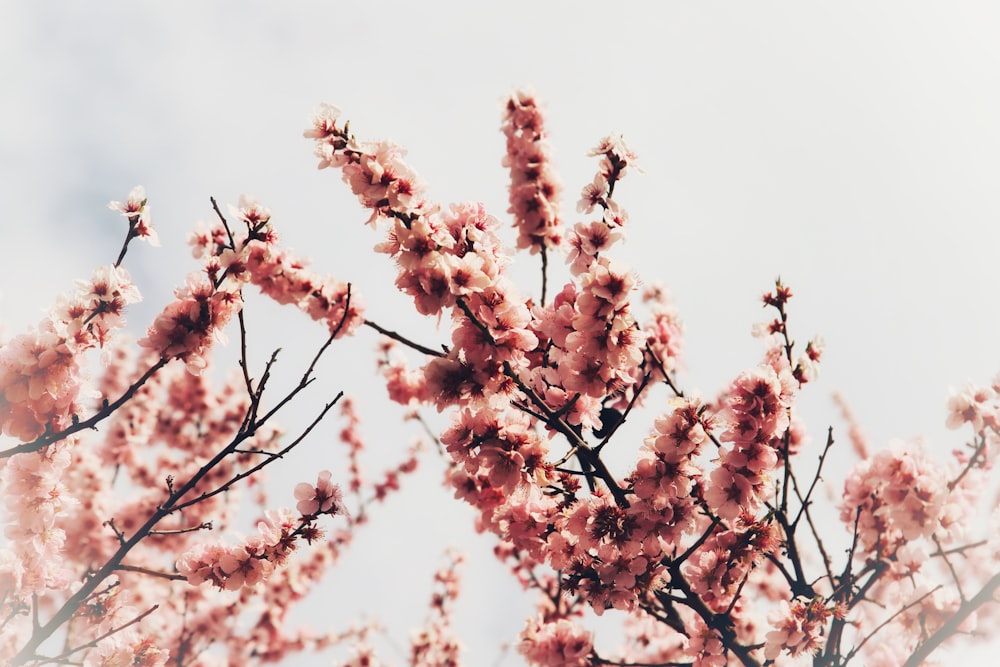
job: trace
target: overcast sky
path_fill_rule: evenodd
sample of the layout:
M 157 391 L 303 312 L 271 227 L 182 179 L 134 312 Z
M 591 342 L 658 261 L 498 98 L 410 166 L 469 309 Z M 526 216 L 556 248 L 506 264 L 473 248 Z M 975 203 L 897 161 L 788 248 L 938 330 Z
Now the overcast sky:
M 441 202 L 475 200 L 502 217 L 507 206 L 499 102 L 513 87 L 530 86 L 547 103 L 554 156 L 565 187 L 564 213 L 574 222 L 576 196 L 596 168 L 585 152 L 609 131 L 620 131 L 640 158 L 645 174 L 627 179 L 615 193 L 632 217 L 621 257 L 647 282 L 662 281 L 671 289 L 687 327 L 685 386 L 711 396 L 761 356 L 749 327 L 764 316 L 758 298 L 779 274 L 794 291 L 790 327 L 799 342 L 821 333 L 829 344 L 821 381 L 807 390 L 802 407 L 815 441 L 842 425 L 829 396 L 842 391 L 876 445 L 922 435 L 942 457 L 963 440 L 943 427 L 948 386 L 988 382 L 1000 368 L 1000 315 L 996 294 L 1000 204 L 1000 10 L 992 3 L 718 3 L 515 2 L 499 3 L 329 2 L 103 3 L 4 3 L 0 8 L 0 188 L 5 256 L 0 265 L 0 319 L 8 336 L 36 321 L 55 296 L 117 254 L 123 220 L 105 207 L 137 184 L 145 185 L 163 247 L 134 247 L 126 263 L 146 299 L 129 317 L 139 335 L 194 264 L 183 242 L 197 220 L 211 218 L 210 195 L 228 203 L 249 192 L 270 206 L 285 244 L 312 258 L 316 268 L 353 283 L 375 321 L 437 343 L 448 334 L 406 314 L 407 301 L 392 294 L 393 270 L 369 249 L 380 239 L 335 173 L 316 170 L 310 142 L 301 137 L 308 115 L 323 100 L 340 105 L 359 139 L 392 139 L 409 149 L 409 159 Z M 490 560 L 490 540 L 470 537 L 471 512 L 452 507 L 438 484 L 443 466 L 431 456 L 401 498 L 381 509 L 316 605 L 338 628 L 363 614 L 384 616 L 400 644 L 423 619 L 432 571 L 448 543 L 466 544 L 472 557 L 461 625 L 472 664 L 492 664 L 501 641 L 513 641 L 531 607 Z M 418 430 L 401 424 L 372 375 L 374 337 L 366 333 L 332 355 L 323 390 L 343 389 L 359 399 L 373 447 L 372 469 L 398 458 Z M 323 336 L 296 314 L 252 302 L 260 358 L 275 344 L 306 350 Z M 305 445 L 287 469 L 273 476 L 276 491 L 341 462 L 322 441 Z M 517 259 L 524 292 L 538 288 L 533 259 Z M 647 428 L 640 423 L 624 453 L 627 460 Z M 286 356 L 290 374 L 298 358 L 295 348 Z

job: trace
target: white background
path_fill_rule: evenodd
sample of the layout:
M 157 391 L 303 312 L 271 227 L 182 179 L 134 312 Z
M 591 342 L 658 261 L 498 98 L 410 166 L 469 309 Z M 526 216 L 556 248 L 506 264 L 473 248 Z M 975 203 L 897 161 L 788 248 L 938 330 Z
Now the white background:
M 576 2 L 430 3 L 385 2 L 211 3 L 203 7 L 130 3 L 4 3 L 0 8 L 0 248 L 0 317 L 7 337 L 34 323 L 56 295 L 116 255 L 124 224 L 105 204 L 145 185 L 163 247 L 134 246 L 125 262 L 146 298 L 129 316 L 138 336 L 194 264 L 183 241 L 197 219 L 211 220 L 209 195 L 228 203 L 249 192 L 271 207 L 284 244 L 313 259 L 315 269 L 352 282 L 374 320 L 436 345 L 447 333 L 409 315 L 407 300 L 392 294 L 393 269 L 369 250 L 382 237 L 362 224 L 366 217 L 334 172 L 316 170 L 310 141 L 300 138 L 310 113 L 323 99 L 340 105 L 359 139 L 389 138 L 403 145 L 438 201 L 480 200 L 506 221 L 506 172 L 501 166 L 500 99 L 516 86 L 531 86 L 547 104 L 554 158 L 562 176 L 566 220 L 576 222 L 575 199 L 596 166 L 584 153 L 609 131 L 620 131 L 640 157 L 645 175 L 627 178 L 615 194 L 632 215 L 626 243 L 618 253 L 645 280 L 667 283 L 687 325 L 685 386 L 711 396 L 761 356 L 749 326 L 764 317 L 758 299 L 779 274 L 793 289 L 791 332 L 801 343 L 820 332 L 829 344 L 820 382 L 807 391 L 802 406 L 816 446 L 832 423 L 842 443 L 834 471 L 851 464 L 844 426 L 829 399 L 834 390 L 844 393 L 875 444 L 922 435 L 941 458 L 965 436 L 943 429 L 948 386 L 988 382 L 1000 367 L 1000 312 L 996 302 L 1000 160 L 1000 15 L 991 3 L 619 3 Z M 459 622 L 470 665 L 520 664 L 498 646 L 515 638 L 532 606 L 490 556 L 491 540 L 470 535 L 471 513 L 451 502 L 439 482 L 444 465 L 429 451 L 421 470 L 374 518 L 302 619 L 339 630 L 355 619 L 382 617 L 399 647 L 424 617 L 432 572 L 447 545 L 460 544 L 470 555 Z M 292 426 L 340 388 L 358 398 L 374 472 L 398 459 L 419 431 L 388 404 L 374 374 L 374 335 L 367 331 L 335 350 L 321 369 L 325 380 L 284 423 Z M 257 360 L 280 344 L 289 378 L 324 335 L 302 316 L 255 299 L 247 305 Z M 275 502 L 291 504 L 291 485 L 344 464 L 333 421 L 272 477 Z M 537 258 L 523 257 L 514 265 L 525 293 L 537 290 Z M 647 424 L 629 424 L 631 441 L 615 442 L 624 461 L 634 455 Z

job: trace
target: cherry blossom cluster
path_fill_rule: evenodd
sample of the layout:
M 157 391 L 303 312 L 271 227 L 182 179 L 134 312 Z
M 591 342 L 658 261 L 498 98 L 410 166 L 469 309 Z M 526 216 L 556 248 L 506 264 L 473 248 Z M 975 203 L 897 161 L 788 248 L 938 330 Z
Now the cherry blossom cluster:
M 496 318 L 496 304 L 509 304 L 516 291 L 495 289 L 500 272 L 494 224 L 468 224 L 460 214 L 470 206 L 453 206 L 440 216 L 425 211 L 375 210 L 378 217 L 391 218 L 389 240 L 378 248 L 396 259 L 400 271 L 397 286 L 414 296 L 418 311 L 432 316 L 451 306 L 453 315 L 452 347 L 430 359 L 420 380 L 398 362 L 383 361 L 391 395 L 400 402 L 431 401 L 440 409 L 453 405 L 463 406 L 440 439 L 454 463 L 449 477 L 458 495 L 480 510 L 479 526 L 501 537 L 500 554 L 516 554 L 524 572 L 525 563 L 548 564 L 565 575 L 566 587 L 600 613 L 609 608 L 632 610 L 668 578 L 663 556 L 678 547 L 680 537 L 708 524 L 698 516 L 688 488 L 694 482 L 675 479 L 681 488 L 655 505 L 645 500 L 629 507 L 618 484 L 605 475 L 618 494 L 594 490 L 587 500 L 578 499 L 576 480 L 546 461 L 549 449 L 533 430 L 539 419 L 550 433 L 569 433 L 577 448 L 586 447 L 573 427 L 605 428 L 617 413 L 610 405 L 625 409 L 634 395 L 628 387 L 643 381 L 646 337 L 631 312 L 630 293 L 635 290 L 635 277 L 606 256 L 626 217 L 612 198 L 613 187 L 636 157 L 614 136 L 593 151 L 603 159 L 586 211 L 600 205 L 604 217 L 588 226 L 579 225 L 569 258 L 579 283 L 568 283 L 550 306 L 529 311 L 524 301 L 521 316 Z M 777 544 L 770 529 L 750 522 L 741 530 L 710 536 L 719 553 L 728 548 L 745 568 L 735 570 L 726 587 L 730 598 L 741 576 Z M 649 293 L 656 315 L 650 330 L 656 341 L 648 363 L 662 378 L 676 368 L 680 350 L 680 325 L 662 291 Z M 760 439 L 768 445 L 787 425 L 786 402 L 763 396 L 760 404 L 735 408 L 760 421 Z M 701 472 L 695 463 L 710 417 L 701 418 L 696 404 L 687 404 L 687 415 L 701 431 L 696 444 L 673 462 L 688 460 L 690 478 L 700 484 Z M 451 271 L 449 258 L 474 254 L 496 269 L 474 281 L 469 271 Z M 349 142 L 320 139 L 320 151 L 343 150 L 351 163 Z M 711 567 L 703 560 L 688 568 L 696 582 L 708 580 Z M 634 480 L 651 498 L 658 483 L 637 474 Z M 675 535 L 676 542 L 662 539 L 663 532 Z M 336 159 L 324 159 L 322 166 L 337 165 Z M 733 403 L 738 404 L 742 394 L 735 389 Z M 473 219 L 484 220 L 480 206 Z M 517 345 L 509 346 L 513 329 Z M 710 547 L 703 555 L 718 555 Z
M 387 346 L 382 364 L 392 398 L 402 403 L 431 402 L 440 410 L 452 404 L 460 407 L 441 440 L 454 464 L 449 476 L 457 495 L 480 510 L 479 526 L 498 535 L 502 557 L 516 556 L 520 573 L 542 563 L 564 573 L 565 587 L 600 613 L 607 609 L 636 610 L 670 578 L 663 559 L 702 531 L 708 540 L 685 560 L 683 572 L 692 582 L 689 590 L 723 611 L 754 568 L 780 544 L 773 526 L 752 518 L 766 494 L 767 473 L 777 466 L 777 443 L 788 429 L 793 379 L 778 357 L 733 385 L 725 416 L 712 417 L 696 402 L 686 402 L 662 422 L 660 459 L 652 453 L 629 480 L 640 501 L 623 502 L 622 487 L 605 473 L 603 479 L 614 487 L 610 493 L 597 489 L 585 500 L 577 497 L 579 486 L 570 474 L 547 461 L 550 448 L 534 433 L 539 421 L 549 433 L 569 434 L 577 448 L 586 447 L 573 427 L 613 431 L 613 422 L 637 395 L 628 388 L 657 375 L 665 380 L 676 369 L 681 347 L 681 326 L 662 289 L 647 292 L 654 312 L 648 358 L 645 335 L 632 314 L 628 296 L 635 290 L 635 278 L 607 255 L 626 217 L 611 197 L 613 187 L 636 157 L 614 136 L 594 151 L 603 158 L 591 207 L 600 205 L 605 217 L 578 230 L 599 232 L 599 243 L 576 242 L 570 255 L 578 281 L 568 283 L 549 306 L 535 308 L 514 323 L 524 326 L 513 349 L 505 345 L 509 337 L 489 309 L 511 300 L 512 290 L 505 289 L 500 297 L 492 287 L 499 271 L 477 281 L 444 268 L 455 253 L 487 248 L 489 265 L 498 267 L 494 224 L 470 226 L 454 214 L 470 206 L 453 206 L 443 214 L 409 211 L 375 212 L 390 220 L 389 240 L 378 248 L 396 259 L 401 273 L 396 285 L 413 296 L 419 312 L 435 316 L 450 306 L 453 316 L 452 346 L 431 359 L 421 376 L 390 358 Z M 734 434 L 720 456 L 731 463 L 718 469 L 753 480 L 754 498 L 705 497 L 700 455 L 714 418 L 720 421 L 719 431 Z M 707 508 L 741 520 L 740 526 L 718 532 L 702 511 Z M 785 381 L 768 393 L 762 390 L 781 370 Z M 671 435 L 691 443 L 687 450 L 670 447 Z M 671 428 L 671 418 L 686 425 Z
M 613 197 L 614 189 L 619 180 L 627 174 L 629 165 L 636 171 L 636 155 L 627 147 L 622 136 L 615 134 L 604 138 L 588 155 L 600 158 L 598 171 L 592 182 L 583 188 L 577 207 L 578 213 L 589 214 L 600 208 L 601 218 L 588 223 L 580 222 L 575 225 L 569 239 L 570 249 L 569 259 L 574 275 L 582 274 L 599 255 L 623 236 L 622 228 L 629 218 L 626 212 Z
M 208 365 L 207 353 L 216 340 L 226 340 L 222 330 L 242 307 L 242 297 L 238 288 L 231 287 L 219 289 L 205 275 L 191 274 L 183 287 L 178 288 L 175 292 L 175 300 L 166 307 L 150 327 L 146 337 L 138 343 L 154 352 L 164 359 L 182 359 L 191 373 L 201 373 Z
M 418 312 L 439 317 L 446 308 L 459 309 L 453 340 L 456 345 L 448 357 L 432 361 L 428 369 L 429 382 L 443 400 L 453 401 L 480 393 L 490 382 L 500 364 L 535 347 L 537 340 L 529 330 L 530 312 L 514 286 L 502 276 L 501 246 L 495 232 L 499 221 L 477 204 L 459 204 L 445 210 L 423 198 L 423 188 L 411 167 L 403 159 L 405 151 L 385 143 L 359 143 L 337 124 L 339 109 L 325 104 L 313 118 L 313 127 L 304 134 L 316 140 L 316 154 L 321 158 L 320 167 L 337 167 L 363 205 L 372 211 L 371 221 L 390 219 L 387 239 L 376 248 L 394 259 L 400 270 L 395 285 L 412 296 Z
M 80 568 L 102 572 L 101 563 L 118 562 L 117 580 L 107 579 L 105 590 L 128 590 L 130 602 L 119 615 L 111 613 L 113 599 L 96 588 L 75 616 L 70 644 L 86 645 L 95 637 L 103 637 L 84 657 L 85 664 L 119 664 L 99 660 L 135 660 L 135 664 L 161 664 L 168 653 L 176 656 L 186 640 L 177 638 L 178 622 L 231 607 L 207 596 L 178 595 L 171 569 L 163 570 L 165 555 L 172 562 L 178 548 L 194 543 L 198 531 L 227 522 L 235 515 L 238 493 L 218 494 L 253 458 L 244 454 L 204 467 L 239 427 L 249 406 L 241 381 L 237 378 L 220 391 L 210 387 L 205 374 L 194 376 L 175 363 L 159 371 L 134 392 L 132 401 L 112 415 L 105 437 L 85 447 L 74 438 L 61 440 L 37 452 L 9 457 L 2 472 L 8 535 L 15 549 L 4 550 L 0 576 L 9 583 L 2 604 L 8 629 L 15 630 L 30 605 L 32 597 L 62 605 Z M 168 489 L 186 486 L 187 480 L 200 474 L 200 483 L 192 487 L 184 512 L 161 518 L 153 531 L 145 532 L 151 518 L 163 512 L 165 476 Z M 316 513 L 332 513 L 336 494 L 327 477 L 297 490 L 301 504 L 316 503 Z M 98 387 L 115 395 L 132 381 L 132 373 L 121 373 L 130 360 L 116 348 L 111 352 L 121 366 Z M 262 543 L 277 550 L 289 523 L 272 513 L 261 524 Z M 248 450 L 266 451 L 277 434 L 263 426 L 258 435 L 243 441 Z M 139 492 L 130 499 L 115 498 L 114 477 Z M 221 573 L 254 578 L 255 570 L 242 563 L 243 570 L 226 570 L 232 562 L 223 558 Z M 123 547 L 141 534 L 147 537 L 128 550 L 128 564 L 116 560 Z M 0 647 L 6 659 L 18 651 L 18 642 Z M 23 627 L 9 639 L 30 637 L 31 627 Z M 214 622 L 237 617 L 231 609 Z M 103 621 L 113 616 L 120 625 L 112 627 Z M 283 585 L 301 586 L 302 576 Z M 140 369 L 149 359 L 131 359 Z M 283 635 L 273 634 L 272 646 Z
M 0 549 L 0 580 L 3 584 L 0 611 L 4 618 L 22 608 L 33 595 L 44 596 L 51 591 L 66 588 L 72 576 L 63 559 L 67 537 L 61 521 L 77 502 L 63 479 L 72 461 L 70 443 L 60 443 L 45 450 L 12 458 L 0 471 L 0 482 L 4 491 L 5 536 L 9 541 L 8 546 Z
M 990 386 L 978 387 L 970 384 L 958 392 L 953 391 L 947 402 L 948 416 L 945 424 L 950 428 L 955 429 L 966 423 L 970 424 L 976 433 L 980 433 L 986 430 L 995 431 L 1000 428 L 1000 376 L 996 376 Z
M 381 354 L 377 362 L 379 371 L 385 381 L 389 399 L 406 407 L 427 400 L 428 393 L 424 374 L 418 369 L 414 369 L 409 366 L 407 359 L 400 351 L 401 346 L 391 339 L 386 339 L 379 344 Z
M 16 336 L 0 348 L 0 432 L 26 441 L 37 437 L 46 431 L 57 431 L 68 426 L 72 416 L 79 411 L 78 401 L 83 383 L 81 355 L 88 350 L 106 346 L 114 332 L 124 327 L 124 312 L 127 305 L 140 301 L 140 293 L 123 267 L 112 265 L 97 268 L 89 281 L 80 281 L 74 295 L 68 299 L 61 299 L 35 329 Z
M 270 225 L 271 211 L 255 199 L 244 195 L 236 207 L 230 207 L 230 213 L 244 224 L 233 231 L 220 216 L 220 223 L 210 228 L 201 228 L 188 238 L 194 255 L 205 262 L 204 274 L 191 278 L 200 288 L 200 292 L 188 289 L 186 294 L 178 291 L 178 299 L 157 321 L 156 332 L 151 329 L 149 346 L 168 356 L 190 358 L 188 365 L 196 370 L 203 358 L 202 349 L 208 344 L 210 332 L 217 334 L 241 305 L 241 287 L 250 282 L 279 304 L 292 304 L 315 320 L 325 322 L 331 334 L 339 336 L 352 334 L 362 321 L 361 297 L 351 293 L 350 285 L 308 270 L 306 263 L 278 245 L 278 237 Z M 169 343 L 171 335 L 182 340 L 175 350 Z M 197 306 L 191 304 L 189 296 L 195 296 Z
M 513 496 L 518 491 L 525 492 L 533 484 L 545 484 L 553 475 L 552 466 L 545 462 L 548 451 L 544 441 L 532 427 L 530 419 L 522 413 L 514 412 L 499 414 L 466 409 L 458 413 L 451 427 L 441 435 L 441 440 L 457 469 L 463 471 L 452 473 L 456 480 L 460 476 L 467 480 L 458 487 L 458 493 L 487 494 L 479 502 L 471 503 L 483 511 L 492 511 L 496 506 L 489 499 L 497 500 Z
M 548 665 L 564 667 L 587 667 L 592 664 L 593 650 L 593 634 L 571 620 L 561 619 L 549 623 L 541 619 L 529 619 L 525 629 L 521 634 L 518 650 L 532 665 Z
M 652 430 L 643 443 L 635 469 L 630 479 L 633 492 L 638 500 L 648 504 L 650 511 L 668 519 L 664 528 L 672 526 L 672 539 L 676 542 L 682 533 L 693 531 L 696 514 L 694 490 L 702 484 L 703 470 L 700 462 L 704 447 L 709 443 L 709 433 L 713 431 L 714 421 L 698 398 L 675 399 L 673 410 L 655 419 Z
M 795 382 L 783 357 L 775 356 L 778 368 L 766 363 L 740 375 L 726 392 L 724 419 L 729 426 L 720 436 L 720 440 L 730 443 L 719 450 L 719 465 L 712 472 L 706 495 L 709 504 L 720 517 L 730 520 L 747 511 L 754 514 L 769 497 L 773 489 L 769 475 L 781 462 L 780 441 L 789 427 L 789 409 L 793 400 Z
M 309 271 L 307 265 L 286 250 L 266 254 L 263 248 L 256 248 L 247 260 L 251 282 L 265 294 L 281 304 L 291 303 L 314 320 L 324 322 L 330 332 L 338 337 L 352 334 L 362 322 L 363 307 L 361 297 L 353 293 L 347 283 Z
M 277 245 L 277 236 L 269 224 L 271 211 L 255 199 L 243 195 L 237 207 L 230 207 L 231 213 L 243 223 L 243 227 L 232 230 L 223 218 L 215 227 L 197 230 L 189 239 L 194 256 L 205 261 L 204 271 L 190 275 L 185 286 L 177 290 L 176 298 L 155 321 L 141 345 L 156 351 L 165 359 L 179 358 L 184 360 L 191 372 L 200 372 L 206 365 L 206 353 L 215 339 L 224 340 L 223 328 L 242 307 L 242 287 L 249 283 L 258 286 L 264 294 L 281 304 L 292 304 L 315 320 L 325 322 L 331 334 L 338 336 L 352 334 L 362 321 L 360 296 L 352 295 L 350 285 L 308 270 L 306 263 Z
M 548 247 L 559 246 L 562 238 L 559 196 L 562 188 L 551 165 L 551 159 L 544 122 L 544 117 L 539 108 L 539 103 L 534 95 L 524 91 L 516 91 L 506 99 L 502 129 L 508 145 L 504 163 L 510 170 L 510 207 L 507 212 L 513 216 L 514 225 L 518 232 L 517 248 L 529 250 L 533 254 Z
M 858 540 L 866 551 L 880 555 L 896 553 L 919 538 L 948 540 L 950 531 L 956 530 L 967 509 L 963 507 L 966 500 L 961 494 L 951 492 L 948 482 L 957 473 L 939 464 L 929 457 L 918 444 L 897 441 L 856 466 L 846 478 L 841 519 L 846 522 L 857 521 Z
M 843 611 L 825 607 L 821 601 L 815 599 L 807 603 L 795 598 L 790 604 L 783 599 L 768 617 L 774 629 L 768 632 L 766 637 L 765 656 L 768 660 L 773 660 L 784 652 L 791 656 L 803 654 L 815 655 L 822 646 L 823 633 L 828 620 L 834 615 Z
M 202 544 L 181 556 L 177 564 L 178 571 L 192 586 L 208 582 L 222 590 L 238 590 L 244 587 L 253 587 L 268 580 L 274 568 L 284 563 L 295 548 L 297 540 L 302 539 L 310 544 L 322 537 L 322 532 L 315 525 L 316 517 L 325 514 L 335 515 L 345 513 L 340 488 L 331 482 L 331 472 L 321 471 L 316 484 L 301 483 L 295 487 L 298 516 L 286 509 L 269 511 L 257 525 L 258 533 L 237 545 L 217 544 Z
M 304 132 L 304 137 L 315 139 L 315 154 L 320 160 L 318 168 L 340 168 L 344 179 L 364 207 L 371 210 L 370 224 L 381 217 L 393 217 L 408 222 L 431 206 L 424 198 L 424 186 L 410 166 L 403 161 L 405 150 L 388 142 L 375 142 L 359 143 L 349 134 L 347 124 L 339 126 L 340 108 L 325 102 L 311 118 L 313 127 Z

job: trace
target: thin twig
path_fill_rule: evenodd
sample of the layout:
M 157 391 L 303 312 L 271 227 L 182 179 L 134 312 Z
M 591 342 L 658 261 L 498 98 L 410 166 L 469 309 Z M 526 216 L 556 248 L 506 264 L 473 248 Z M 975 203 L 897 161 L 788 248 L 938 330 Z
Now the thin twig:
M 633 409 L 638 402 L 643 391 L 647 388 L 652 375 L 646 371 L 643 375 L 638 387 L 633 391 L 633 395 L 621 416 L 611 427 L 608 432 L 602 439 L 600 443 L 594 448 L 596 452 L 600 452 L 603 448 L 611 439 L 620 426 L 622 426 Z
M 237 313 L 240 338 L 240 359 L 239 364 L 241 369 L 245 387 L 247 391 L 248 396 L 252 401 L 254 394 L 252 380 L 249 375 L 247 351 L 247 339 L 246 328 L 243 310 L 241 307 Z
M 281 450 L 272 458 L 268 458 L 242 472 L 235 475 L 215 489 L 201 494 L 191 500 L 166 506 L 162 509 L 168 514 L 179 511 L 227 491 L 234 485 L 243 479 L 251 476 L 276 460 L 282 458 L 305 439 L 339 400 L 343 396 L 343 392 L 339 392 L 333 400 L 325 405 L 316 417 L 306 427 L 295 440 Z M 224 452 L 231 453 L 236 449 L 227 447 Z
M 222 213 L 215 198 L 210 196 L 210 201 L 214 210 L 221 222 L 228 236 L 230 243 L 230 248 L 235 251 L 236 248 L 236 243 L 234 237 L 226 219 Z
M 985 450 L 986 446 L 986 441 L 985 434 L 979 433 L 979 441 L 967 464 L 956 478 L 948 482 L 947 486 L 949 491 L 952 491 L 961 481 L 965 476 L 976 464 L 980 462 L 980 458 Z
M 42 658 L 47 662 L 64 662 L 71 655 L 85 649 L 96 647 L 103 640 L 131 626 L 139 623 L 145 618 L 158 609 L 159 605 L 157 604 L 151 607 L 123 625 L 115 627 L 101 635 L 90 641 L 77 647 L 68 649 L 63 653 L 57 656 L 50 658 Z
M 163 579 L 175 581 L 186 581 L 186 577 L 180 574 L 158 571 L 142 567 L 123 564 L 120 564 L 115 570 L 133 572 L 147 575 Z
M 381 334 L 424 354 L 431 356 L 441 357 L 445 356 L 445 354 L 412 341 L 398 333 L 387 329 L 370 320 L 366 319 L 363 324 L 375 330 Z
M 213 530 L 213 523 L 209 520 L 198 525 L 180 529 L 168 530 L 153 530 L 149 531 L 149 535 L 159 535 L 163 536 L 185 534 L 195 532 L 202 530 Z
M 544 241 L 540 249 L 542 267 L 541 271 L 542 273 L 541 296 L 540 301 L 540 305 L 544 308 L 546 304 L 547 288 L 547 275 L 548 263 L 547 248 Z
M 940 555 L 951 575 L 958 593 L 960 599 L 963 604 L 967 601 L 960 581 L 956 571 L 949 558 L 944 552 L 940 541 L 936 535 L 932 535 L 932 538 L 935 544 L 938 548 L 938 552 Z
M 898 617 L 910 609 L 920 604 L 926 599 L 943 587 L 939 585 L 916 599 L 905 605 L 891 615 L 881 623 L 852 648 L 845 657 L 845 662 L 851 660 L 862 648 L 867 642 L 871 640 L 874 636 Z

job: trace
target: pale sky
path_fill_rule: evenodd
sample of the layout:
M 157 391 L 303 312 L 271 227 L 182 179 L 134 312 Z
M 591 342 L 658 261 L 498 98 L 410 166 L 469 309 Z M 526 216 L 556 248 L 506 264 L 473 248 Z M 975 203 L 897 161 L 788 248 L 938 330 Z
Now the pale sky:
M 807 390 L 801 408 L 816 442 L 832 423 L 845 442 L 840 470 L 849 464 L 844 427 L 829 398 L 842 391 L 876 445 L 921 435 L 943 458 L 965 436 L 943 428 L 948 387 L 987 382 L 1000 370 L 1000 311 L 995 304 L 1000 210 L 1000 8 L 989 2 L 672 3 L 518 2 L 499 3 L 336 2 L 159 4 L 6 2 L 0 8 L 0 173 L 5 259 L 0 265 L 0 320 L 7 337 L 36 321 L 55 296 L 116 255 L 124 223 L 105 206 L 139 184 L 145 185 L 163 247 L 134 246 L 125 262 L 146 298 L 129 316 L 139 336 L 194 264 L 183 242 L 197 220 L 211 218 L 210 195 L 225 203 L 251 193 L 270 206 L 285 244 L 312 258 L 317 269 L 353 283 L 372 319 L 436 345 L 448 334 L 410 316 L 407 301 L 392 292 L 393 268 L 369 250 L 382 236 L 362 224 L 367 217 L 334 172 L 316 170 L 310 142 L 300 135 L 321 100 L 340 105 L 359 139 L 392 139 L 409 149 L 409 159 L 440 202 L 479 200 L 506 222 L 506 171 L 501 167 L 500 100 L 516 86 L 529 86 L 547 103 L 554 158 L 563 183 L 565 218 L 575 223 L 575 200 L 597 166 L 585 153 L 611 130 L 623 133 L 646 173 L 625 180 L 615 194 L 630 214 L 627 242 L 618 255 L 646 282 L 662 281 L 670 288 L 687 326 L 685 387 L 712 396 L 763 353 L 749 327 L 765 316 L 758 299 L 779 274 L 794 291 L 790 327 L 800 344 L 821 333 L 828 345 L 821 381 Z M 428 454 L 423 469 L 394 501 L 379 509 L 308 615 L 339 629 L 360 616 L 383 617 L 400 647 L 424 617 L 432 572 L 448 545 L 464 546 L 470 555 L 460 625 L 470 666 L 494 664 L 502 641 L 514 641 L 533 605 L 491 559 L 491 540 L 470 535 L 471 515 L 438 487 L 443 464 Z M 344 390 L 359 401 L 372 446 L 372 471 L 399 458 L 419 430 L 400 423 L 373 374 L 375 337 L 367 330 L 328 359 L 322 391 Z M 258 357 L 283 344 L 289 371 L 323 336 L 300 315 L 257 301 L 247 315 L 259 328 Z M 318 468 L 342 466 L 332 421 L 322 439 L 304 444 L 286 468 L 272 475 L 275 503 Z M 517 258 L 522 291 L 537 290 L 536 258 Z M 638 423 L 622 457 L 632 456 L 648 425 Z M 327 397 L 318 393 L 303 402 L 303 416 Z M 521 664 L 511 653 L 499 665 Z

